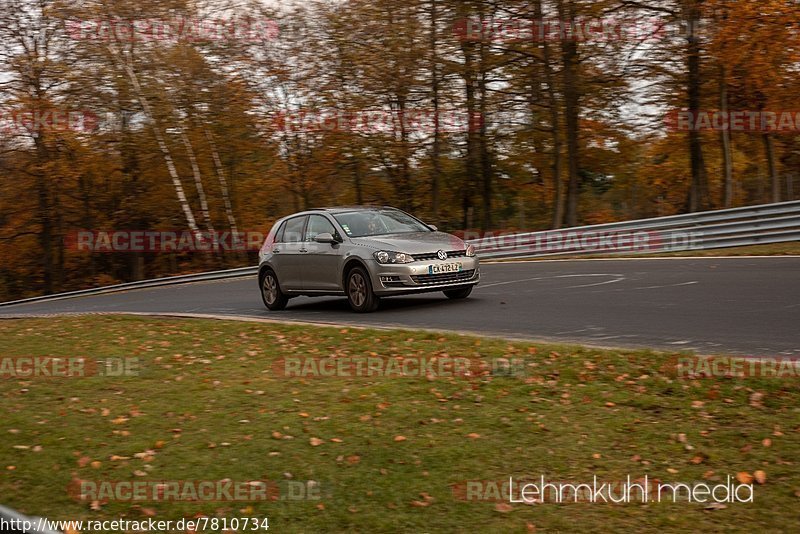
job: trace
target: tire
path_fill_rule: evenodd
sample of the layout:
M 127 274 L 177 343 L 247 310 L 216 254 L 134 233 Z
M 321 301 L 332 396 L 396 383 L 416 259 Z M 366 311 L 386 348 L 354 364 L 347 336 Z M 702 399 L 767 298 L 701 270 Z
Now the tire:
M 289 299 L 281 290 L 276 274 L 271 269 L 267 269 L 261 278 L 260 289 L 263 301 L 267 308 L 272 311 L 279 311 L 285 309 Z
M 349 304 L 353 311 L 360 313 L 367 313 L 375 311 L 379 305 L 379 297 L 376 296 L 373 290 L 368 273 L 363 267 L 358 266 L 351 269 L 348 274 L 346 284 L 346 291 Z
M 470 296 L 473 290 L 474 286 L 465 287 L 449 290 L 444 291 L 444 294 L 450 299 L 458 300 L 459 299 L 464 299 Z

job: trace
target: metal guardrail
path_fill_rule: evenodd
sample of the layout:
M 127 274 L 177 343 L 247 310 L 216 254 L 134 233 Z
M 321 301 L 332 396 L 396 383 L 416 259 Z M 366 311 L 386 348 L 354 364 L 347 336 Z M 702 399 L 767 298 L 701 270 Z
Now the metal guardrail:
M 85 296 L 91 296 L 137 289 L 166 286 L 194 282 L 210 281 L 256 275 L 259 270 L 256 266 L 236 269 L 178 276 L 120 284 L 98 288 L 70 292 L 36 297 L 0 303 L 0 307 L 44 301 L 52 301 Z
M 699 250 L 758 244 L 778 243 L 800 240 L 800 201 L 780 203 L 596 225 L 548 231 L 502 235 L 467 242 L 476 246 L 479 257 L 485 259 L 517 258 L 521 259 L 564 255 L 603 254 L 641 254 Z M 142 281 L 0 303 L 0 307 L 120 292 L 129 290 L 225 279 L 257 275 L 257 266 L 236 269 Z
M 778 243 L 800 240 L 800 201 L 788 202 L 672 216 L 538 232 L 501 235 L 468 241 L 476 247 L 479 257 L 489 259 L 518 258 L 533 258 L 566 255 L 603 254 L 647 254 L 711 249 L 758 244 Z

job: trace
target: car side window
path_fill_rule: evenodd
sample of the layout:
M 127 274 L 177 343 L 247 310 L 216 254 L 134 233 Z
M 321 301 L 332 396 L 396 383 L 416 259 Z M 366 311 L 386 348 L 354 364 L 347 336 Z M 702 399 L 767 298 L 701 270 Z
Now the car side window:
M 280 226 L 275 234 L 274 242 L 277 243 L 283 242 L 283 237 L 284 231 L 286 227 L 286 222 L 283 222 Z
M 306 215 L 288 220 L 285 224 L 281 241 L 285 243 L 297 243 L 302 241 L 304 227 L 307 219 Z
M 324 233 L 329 233 L 334 236 L 336 235 L 336 230 L 332 223 L 325 217 L 320 215 L 310 215 L 305 235 L 304 242 L 313 242 L 317 235 Z

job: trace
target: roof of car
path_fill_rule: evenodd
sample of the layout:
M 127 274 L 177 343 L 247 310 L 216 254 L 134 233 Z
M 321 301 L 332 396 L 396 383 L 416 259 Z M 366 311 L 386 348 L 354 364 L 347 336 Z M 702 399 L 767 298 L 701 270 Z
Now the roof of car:
M 354 205 L 350 206 L 338 206 L 319 208 L 315 208 L 308 211 L 324 211 L 332 213 L 336 213 L 356 211 L 366 211 L 384 209 L 397 209 L 390 206 L 383 206 L 361 205 Z

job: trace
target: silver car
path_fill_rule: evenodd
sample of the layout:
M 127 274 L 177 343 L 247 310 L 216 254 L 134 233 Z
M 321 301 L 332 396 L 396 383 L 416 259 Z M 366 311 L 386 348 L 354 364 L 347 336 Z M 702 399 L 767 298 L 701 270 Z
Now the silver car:
M 381 297 L 416 293 L 441 291 L 451 299 L 466 299 L 480 279 L 479 264 L 474 248 L 455 236 L 443 233 L 400 210 L 388 207 L 360 207 L 317 208 L 280 219 L 272 228 L 260 252 L 259 284 L 265 305 L 271 310 L 284 310 L 290 298 L 298 296 L 346 296 L 352 309 L 357 312 L 376 311 Z

